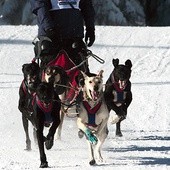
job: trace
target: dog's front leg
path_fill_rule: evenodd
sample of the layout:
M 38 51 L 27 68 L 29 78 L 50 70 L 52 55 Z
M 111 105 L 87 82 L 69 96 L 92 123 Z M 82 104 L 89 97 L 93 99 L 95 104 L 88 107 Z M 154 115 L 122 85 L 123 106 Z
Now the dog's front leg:
M 40 156 L 40 162 L 41 160 L 40 168 L 44 168 L 48 167 L 48 163 L 46 159 L 46 156 L 44 148 L 44 139 L 42 130 L 38 129 L 37 130 L 37 134 L 38 144 Z
M 94 136 L 94 135 L 89 128 L 86 127 L 86 126 L 82 121 L 80 117 L 78 117 L 77 120 L 77 124 L 78 128 L 84 132 L 86 136 L 90 143 L 95 144 L 96 144 L 98 140 L 96 136 Z
M 102 140 L 100 137 L 100 139 L 95 147 L 95 151 L 97 155 L 97 158 L 99 162 L 103 162 L 103 158 L 101 154 L 101 148 L 103 143 L 105 139 L 106 138 L 102 138 Z
M 61 104 L 55 103 L 55 105 L 53 109 L 52 116 L 53 114 L 53 120 L 54 120 L 51 127 L 50 128 L 47 136 L 47 140 L 45 142 L 46 149 L 48 149 L 48 150 L 52 148 L 54 142 L 52 141 L 54 141 L 54 137 L 56 130 L 59 126 L 61 121 L 60 120 L 60 114 Z
M 89 141 L 87 141 L 89 150 L 89 161 L 90 159 L 89 163 L 90 165 L 94 165 L 96 162 L 94 156 L 94 149 L 92 145 Z
M 28 124 L 29 126 L 28 121 L 24 114 L 22 114 L 22 120 L 24 129 L 26 136 L 26 150 L 31 150 L 31 141 L 29 135 Z
M 34 113 L 33 113 L 35 121 L 35 125 L 37 137 L 38 144 L 40 157 L 41 165 L 40 163 L 40 168 L 44 168 L 48 167 L 48 163 L 46 157 L 44 146 L 44 135 L 43 137 L 44 124 L 43 113 L 35 104 L 34 109 Z
M 96 134 L 97 134 L 98 140 L 97 145 L 95 147 L 95 151 L 97 155 L 98 160 L 101 162 L 103 162 L 103 159 L 101 153 L 101 149 L 102 145 L 104 142 L 108 134 L 107 124 L 108 120 L 108 118 L 104 119 L 100 125 L 99 124 L 98 130 Z
M 53 122 L 53 123 L 46 138 L 45 145 L 47 150 L 51 149 L 54 143 L 54 135 L 58 126 L 59 126 L 59 122 L 61 121 L 57 121 Z
M 107 125 L 108 119 L 110 117 L 106 117 L 108 118 L 103 119 L 101 123 L 98 128 L 98 130 L 96 134 L 100 135 L 101 134 L 102 134 L 104 129 Z
M 87 128 L 83 122 L 82 124 L 82 120 L 79 116 L 77 119 L 77 124 L 78 128 L 82 130 L 84 133 Z

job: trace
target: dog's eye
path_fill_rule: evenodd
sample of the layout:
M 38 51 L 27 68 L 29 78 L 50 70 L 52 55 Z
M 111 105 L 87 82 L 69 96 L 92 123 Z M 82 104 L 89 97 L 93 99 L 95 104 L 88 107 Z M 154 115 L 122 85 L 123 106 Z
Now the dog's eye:
M 93 81 L 89 81 L 90 85 L 92 82 Z
M 47 71 L 46 74 L 49 75 L 50 75 L 50 71 Z
M 50 75 L 51 71 L 51 69 L 49 68 L 45 70 L 45 73 L 48 75 Z

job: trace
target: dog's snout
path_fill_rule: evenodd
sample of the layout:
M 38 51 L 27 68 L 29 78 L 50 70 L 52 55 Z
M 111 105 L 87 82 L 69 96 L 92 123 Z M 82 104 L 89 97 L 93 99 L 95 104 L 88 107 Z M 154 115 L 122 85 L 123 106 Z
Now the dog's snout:
M 94 91 L 98 91 L 99 89 L 99 88 L 96 84 L 94 87 Z

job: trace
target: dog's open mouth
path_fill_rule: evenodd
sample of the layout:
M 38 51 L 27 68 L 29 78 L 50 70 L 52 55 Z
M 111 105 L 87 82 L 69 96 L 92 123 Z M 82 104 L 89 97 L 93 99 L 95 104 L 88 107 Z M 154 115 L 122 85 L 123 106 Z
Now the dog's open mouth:
M 89 90 L 91 97 L 95 102 L 99 97 L 99 94 L 101 94 L 97 91 L 93 91 Z

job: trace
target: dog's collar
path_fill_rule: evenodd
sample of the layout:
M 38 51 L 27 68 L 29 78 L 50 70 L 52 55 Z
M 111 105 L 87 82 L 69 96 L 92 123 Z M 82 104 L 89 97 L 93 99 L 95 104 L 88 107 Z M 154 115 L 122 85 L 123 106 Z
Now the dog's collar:
M 51 112 L 52 108 L 52 102 L 49 103 L 48 107 L 45 107 L 43 103 L 38 97 L 39 96 L 35 95 L 35 99 L 36 103 L 41 110 L 45 113 L 47 113 Z
M 87 101 L 83 101 L 83 104 L 89 114 L 95 114 L 100 108 L 102 103 L 101 99 L 94 107 L 91 107 L 89 103 Z

